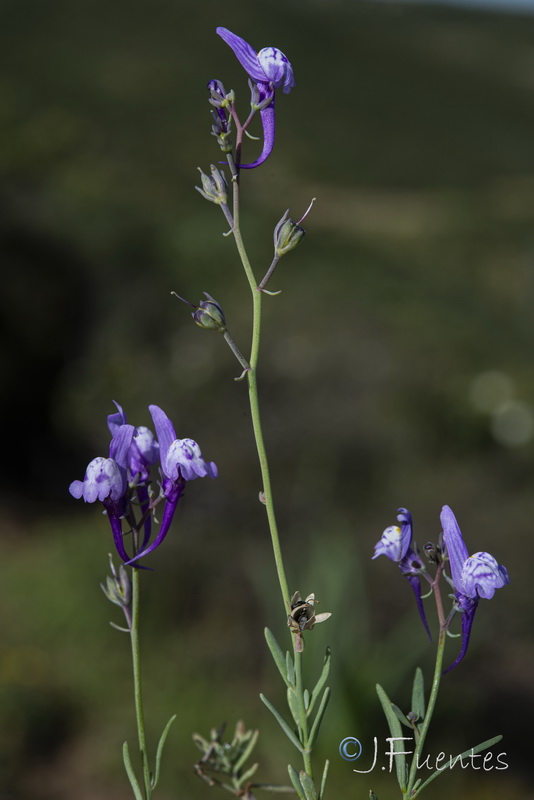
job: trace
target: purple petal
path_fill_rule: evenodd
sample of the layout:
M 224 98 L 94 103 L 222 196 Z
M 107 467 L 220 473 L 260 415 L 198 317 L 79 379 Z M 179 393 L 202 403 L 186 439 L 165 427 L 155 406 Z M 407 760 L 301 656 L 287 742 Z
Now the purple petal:
M 390 526 L 386 528 L 380 540 L 375 547 L 375 552 L 373 559 L 382 554 L 394 561 L 398 563 L 405 557 L 409 549 L 412 537 L 412 518 L 410 513 L 407 509 L 399 508 L 398 511 L 397 520 L 401 523 L 401 527 L 397 526 Z
M 159 532 L 154 540 L 147 548 L 143 550 L 127 562 L 127 564 L 131 564 L 154 551 L 162 543 L 168 532 L 175 512 L 178 501 L 182 493 L 181 489 L 180 491 L 175 491 L 171 497 L 167 499 L 163 516 Z
M 415 596 L 419 614 L 430 641 L 432 641 L 432 637 L 426 617 L 422 597 L 420 577 L 415 575 L 405 575 L 410 584 Z
M 273 150 L 275 138 L 275 120 L 274 97 L 271 104 L 260 111 L 260 115 L 263 129 L 263 148 L 259 157 L 253 162 L 246 164 L 240 164 L 241 168 L 250 169 L 257 167 L 264 163 Z
M 282 88 L 284 93 L 289 93 L 291 89 L 295 84 L 292 67 L 287 57 L 279 49 L 272 47 L 266 47 L 259 51 L 257 58 L 261 68 L 275 88 Z
M 375 559 L 380 555 L 384 555 L 391 559 L 392 561 L 397 562 L 402 558 L 401 552 L 402 548 L 402 543 L 401 530 L 399 526 L 390 526 L 385 529 L 380 540 L 375 546 L 375 552 L 372 558 Z
M 266 75 L 259 63 L 257 52 L 245 40 L 223 27 L 217 27 L 216 32 L 231 48 L 239 61 L 247 73 L 254 81 L 263 82 L 267 82 L 270 80 Z
M 125 414 L 121 406 L 115 401 L 112 402 L 117 406 L 118 412 L 107 416 L 108 427 L 112 436 L 112 437 L 118 432 L 118 428 L 123 425 L 127 423 L 127 419 Z
M 478 552 L 468 558 L 464 566 L 462 580 L 465 592 L 470 597 L 479 596 L 486 599 L 491 599 L 497 588 L 502 588 L 504 585 L 509 583 L 509 578 L 506 568 L 499 565 L 494 557 L 486 552 Z
M 137 488 L 137 493 L 140 505 L 141 511 L 143 515 L 147 512 L 150 502 L 150 498 L 148 488 L 145 484 L 140 484 Z M 151 532 L 151 524 L 152 520 L 150 512 L 146 518 L 144 525 L 144 534 L 140 549 L 143 550 L 146 546 L 150 538 Z
M 457 594 L 458 603 L 462 611 L 462 643 L 460 652 L 457 658 L 448 668 L 444 670 L 442 674 L 447 673 L 460 663 L 466 654 L 468 646 L 475 613 L 478 605 L 478 598 L 474 599 Z
M 442 510 L 440 518 L 443 529 L 444 540 L 449 558 L 451 574 L 453 582 L 458 592 L 468 594 L 464 591 L 463 576 L 464 566 L 469 556 L 468 552 L 455 516 L 450 507 L 445 505 Z
M 166 474 L 164 465 L 168 451 L 171 445 L 177 438 L 173 424 L 162 409 L 155 405 L 150 405 L 149 410 L 153 419 L 157 437 L 159 444 L 161 464 L 165 475 Z
M 120 518 L 108 514 L 113 536 L 115 546 L 119 555 L 124 562 L 128 563 L 130 556 L 125 550 L 122 529 L 122 522 Z

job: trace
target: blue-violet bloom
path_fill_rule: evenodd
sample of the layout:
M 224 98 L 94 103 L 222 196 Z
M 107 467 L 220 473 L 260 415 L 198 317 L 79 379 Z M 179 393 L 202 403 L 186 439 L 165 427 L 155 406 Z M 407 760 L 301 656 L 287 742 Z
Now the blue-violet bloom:
M 155 426 L 159 447 L 161 466 L 163 477 L 162 488 L 166 501 L 164 513 L 159 531 L 154 541 L 127 563 L 134 562 L 152 552 L 161 544 L 168 532 L 178 501 L 182 495 L 187 481 L 206 476 L 213 478 L 217 477 L 217 466 L 212 462 L 206 462 L 203 458 L 198 444 L 191 439 L 178 440 L 173 424 L 162 409 L 153 404 L 149 408 Z
M 103 503 L 109 519 L 116 548 L 123 561 L 128 561 L 129 556 L 124 547 L 122 528 L 122 519 L 127 510 L 128 470 L 129 453 L 132 443 L 135 430 L 132 425 L 126 424 L 119 426 L 110 443 L 110 457 L 106 459 L 101 457 L 94 458 L 88 466 L 83 481 L 76 480 L 72 482 L 69 488 L 70 494 L 77 499 L 83 498 L 87 502 L 91 503 L 98 500 Z
M 205 476 L 216 477 L 218 471 L 214 463 L 204 461 L 198 444 L 190 439 L 177 440 L 174 427 L 164 412 L 158 406 L 150 406 L 159 442 L 148 428 L 141 426 L 136 428 L 128 424 L 122 408 L 116 403 L 118 411 L 108 416 L 108 426 L 112 435 L 109 458 L 98 457 L 92 460 L 88 466 L 83 481 L 73 481 L 69 488 L 71 495 L 86 502 L 102 501 L 108 515 L 117 552 L 126 564 L 130 564 L 149 554 L 159 546 L 168 532 L 179 499 L 183 493 L 186 481 Z M 122 520 L 128 512 L 134 490 L 144 519 L 144 536 L 138 547 L 138 553 L 132 558 L 125 549 L 122 527 Z M 166 502 L 159 532 L 152 543 L 148 544 L 151 536 L 150 469 L 160 459 L 163 478 L 162 492 Z
M 254 168 L 262 164 L 269 156 L 273 149 L 275 136 L 275 89 L 280 88 L 287 94 L 295 84 L 292 67 L 286 56 L 279 49 L 272 47 L 266 47 L 258 52 L 242 38 L 223 27 L 217 27 L 216 32 L 232 49 L 238 60 L 256 86 L 258 91 L 255 105 L 259 106 L 264 138 L 262 151 L 258 159 L 251 163 L 241 165 L 242 168 Z
M 390 526 L 386 528 L 380 540 L 375 546 L 375 552 L 373 559 L 383 554 L 398 564 L 402 573 L 407 579 L 414 593 L 420 617 L 430 639 L 432 638 L 426 618 L 422 597 L 421 586 L 421 573 L 424 569 L 423 562 L 415 550 L 411 547 L 412 537 L 412 516 L 406 508 L 399 508 L 397 519 L 401 526 Z
M 446 505 L 442 508 L 441 517 L 444 542 L 447 550 L 457 606 L 462 615 L 462 643 L 460 653 L 452 665 L 444 671 L 447 672 L 457 665 L 464 657 L 467 651 L 474 617 L 480 598 L 491 599 L 497 588 L 501 588 L 510 582 L 509 576 L 505 567 L 498 564 L 494 557 L 486 552 L 477 552 L 470 557 L 455 516 L 450 507 Z

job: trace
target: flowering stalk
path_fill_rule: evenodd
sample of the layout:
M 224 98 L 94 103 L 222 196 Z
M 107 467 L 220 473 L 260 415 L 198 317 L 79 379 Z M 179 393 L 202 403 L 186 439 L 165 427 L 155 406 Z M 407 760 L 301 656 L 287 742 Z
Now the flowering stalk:
M 107 577 L 103 590 L 108 600 L 122 608 L 126 621 L 127 628 L 111 625 L 130 634 L 137 733 L 142 769 L 142 789 L 132 765 L 127 741 L 123 746 L 123 760 L 135 800 L 151 800 L 153 791 L 158 784 L 161 755 L 168 733 L 176 715 L 172 716 L 162 732 L 156 752 L 154 771 L 150 768 L 145 733 L 139 639 L 140 615 L 140 571 L 147 568 L 138 563 L 160 546 L 168 533 L 180 498 L 183 494 L 187 482 L 198 477 L 216 477 L 218 471 L 214 463 L 204 461 L 198 444 L 191 439 L 178 439 L 172 423 L 162 409 L 154 405 L 149 407 L 157 434 L 157 439 L 148 428 L 129 425 L 121 407 L 117 404 L 118 412 L 108 416 L 108 426 L 112 436 L 109 458 L 97 457 L 88 465 L 83 481 L 74 480 L 69 489 L 72 496 L 89 502 L 102 501 L 110 523 L 113 539 L 122 563 L 117 572 L 110 557 L 111 576 Z M 159 530 L 152 539 L 152 515 L 161 502 L 165 505 Z M 157 479 L 153 473 L 157 462 L 160 466 L 160 491 L 156 496 L 152 490 L 152 483 Z M 131 551 L 126 550 L 125 535 L 131 535 Z
M 251 418 L 262 481 L 261 502 L 265 505 L 277 575 L 286 619 L 291 633 L 293 655 L 284 654 L 270 630 L 265 631 L 268 646 L 287 688 L 289 710 L 296 728 L 292 727 L 267 698 L 260 694 L 261 699 L 273 714 L 287 736 L 302 756 L 303 768 L 299 773 L 290 765 L 288 769 L 293 786 L 301 800 L 311 797 L 322 800 L 326 776 L 327 764 L 319 790 L 313 783 L 311 754 L 331 692 L 325 687 L 330 664 L 330 656 L 328 651 L 321 675 L 312 693 L 304 689 L 302 670 L 303 633 L 329 617 L 328 613 L 314 614 L 315 595 L 311 594 L 303 601 L 298 593 L 290 594 L 283 558 L 276 518 L 270 473 L 261 420 L 257 378 L 261 335 L 263 295 L 270 294 L 265 288 L 282 256 L 294 249 L 305 233 L 300 224 L 292 222 L 286 212 L 276 227 L 274 235 L 274 257 L 262 280 L 258 283 L 244 244 L 240 222 L 240 185 L 241 169 L 259 167 L 270 156 L 274 144 L 275 122 L 275 93 L 280 87 L 287 94 L 294 85 L 292 68 L 286 56 L 276 48 L 268 47 L 256 52 L 248 43 L 225 28 L 217 28 L 217 32 L 231 48 L 248 75 L 251 92 L 251 110 L 243 124 L 237 114 L 234 91 L 227 93 L 220 81 L 212 80 L 208 83 L 210 102 L 214 107 L 212 132 L 226 158 L 230 170 L 232 191 L 232 210 L 228 209 L 227 196 L 228 184 L 218 170 L 212 167 L 212 178 L 201 177 L 203 188 L 197 187 L 204 198 L 220 206 L 230 227 L 252 296 L 252 328 L 249 360 L 245 361 L 233 340 L 227 341 L 244 370 L 241 376 L 247 378 Z M 260 156 L 254 162 L 242 164 L 242 152 L 245 134 L 258 111 L 262 120 L 263 144 Z M 200 303 L 193 315 L 196 323 L 205 328 L 215 328 L 227 338 L 226 320 L 218 303 L 217 324 L 212 324 L 212 310 L 206 320 Z M 230 143 L 235 129 L 235 147 Z
M 503 736 L 496 736 L 456 756 L 439 768 L 423 782 L 417 776 L 423 750 L 436 704 L 442 676 L 458 665 L 466 654 L 475 612 L 480 598 L 492 599 L 496 589 L 509 583 L 508 571 L 487 552 L 479 552 L 470 557 L 454 514 L 449 506 L 444 506 L 441 513 L 442 531 L 438 544 L 428 543 L 424 549 L 429 562 L 436 567 L 433 579 L 424 564 L 416 544 L 412 540 L 412 520 L 410 512 L 404 508 L 398 509 L 397 521 L 402 525 L 387 527 L 375 547 L 374 558 L 384 554 L 397 564 L 413 589 L 420 617 L 426 631 L 431 638 L 430 631 L 426 618 L 421 590 L 421 580 L 427 581 L 434 596 L 439 624 L 439 630 L 433 679 L 427 706 L 425 701 L 423 675 L 419 667 L 414 678 L 411 709 L 406 715 L 391 702 L 380 685 L 376 688 L 393 738 L 399 742 L 402 738 L 401 723 L 409 728 L 414 736 L 415 746 L 409 770 L 405 760 L 406 753 L 398 751 L 396 755 L 397 778 L 402 797 L 411 800 L 419 795 L 426 786 L 459 758 L 480 753 L 499 741 Z M 442 666 L 446 638 L 452 621 L 457 612 L 462 614 L 462 643 L 460 652 L 453 664 L 443 671 Z M 439 584 L 443 576 L 454 591 L 452 609 L 446 618 Z M 445 574 L 446 561 L 450 564 L 451 578 Z

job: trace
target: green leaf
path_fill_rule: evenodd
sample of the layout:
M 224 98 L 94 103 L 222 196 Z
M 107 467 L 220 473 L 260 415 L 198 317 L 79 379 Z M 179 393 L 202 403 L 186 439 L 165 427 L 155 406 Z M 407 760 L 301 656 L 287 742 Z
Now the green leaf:
M 304 749 L 302 744 L 288 724 L 271 702 L 262 694 L 260 694 L 260 698 L 273 715 L 286 735 L 298 750 L 302 753 Z
M 288 650 L 286 653 L 286 672 L 287 678 L 286 682 L 289 685 L 295 685 L 295 671 L 294 662 L 291 655 Z
M 264 633 L 266 641 L 274 661 L 283 679 L 287 686 L 291 685 L 289 680 L 285 657 L 283 652 L 270 629 L 265 628 Z
M 391 705 L 393 710 L 399 721 L 409 728 L 411 730 L 413 730 L 413 727 L 407 718 L 401 710 L 397 705 L 392 703 Z
M 241 786 L 246 783 L 250 780 L 257 770 L 259 763 L 254 763 L 239 779 L 239 785 Z
M 123 758 L 125 769 L 127 774 L 136 800 L 143 800 L 143 795 L 134 772 L 130 759 L 129 750 L 127 742 L 124 742 L 123 747 Z
M 255 784 L 251 785 L 255 788 L 261 789 L 265 791 L 277 792 L 288 793 L 293 793 L 294 789 L 289 786 L 277 784 L 253 783 Z
M 302 786 L 300 782 L 299 776 L 295 769 L 290 765 L 288 765 L 288 771 L 291 781 L 296 792 L 300 800 L 306 800 L 305 794 Z
M 414 678 L 412 690 L 411 710 L 418 715 L 418 721 L 423 721 L 426 713 L 424 687 L 424 678 L 423 673 L 420 667 L 417 667 Z
M 159 780 L 161 757 L 166 740 L 171 727 L 177 716 L 175 713 L 167 723 L 161 735 L 157 748 L 155 764 L 155 772 L 151 782 L 151 787 L 155 789 Z
M 326 784 L 329 767 L 329 762 L 328 758 L 325 762 L 325 765 L 323 771 L 320 788 L 319 796 L 319 800 L 323 800 Z
M 306 688 L 303 693 L 303 695 L 304 707 L 306 711 L 308 710 L 310 701 L 310 696 L 309 692 Z
M 241 769 L 252 753 L 257 742 L 259 735 L 259 730 L 255 730 L 250 737 L 246 747 L 238 760 L 235 764 L 232 771 L 234 775 L 237 775 L 240 769 Z
M 299 778 L 305 794 L 306 800 L 318 800 L 317 796 L 317 792 L 313 780 L 309 774 L 306 771 L 302 770 L 299 773 Z
M 330 648 L 326 648 L 325 658 L 322 671 L 316 685 L 313 690 L 309 706 L 307 710 L 309 715 L 313 709 L 314 705 L 327 681 L 329 675 L 331 660 L 331 653 Z
M 324 692 L 309 735 L 308 742 L 308 748 L 310 749 L 313 747 L 317 737 L 321 723 L 329 701 L 331 692 L 329 687 L 327 687 Z
M 458 755 L 453 757 L 441 767 L 434 772 L 426 781 L 419 785 L 416 792 L 412 794 L 412 799 L 419 795 L 422 790 L 432 781 L 446 770 L 452 767 L 452 764 L 458 760 L 466 756 L 475 755 L 491 747 L 503 739 L 502 735 L 499 735 L 476 746 L 469 749 Z
M 378 696 L 385 714 L 392 739 L 402 739 L 402 730 L 400 722 L 393 709 L 393 705 L 385 692 L 381 686 L 377 684 L 376 689 Z M 406 759 L 401 748 L 399 754 L 394 756 L 397 778 L 401 791 L 404 792 L 406 787 Z M 392 743 L 394 752 L 396 752 L 395 748 L 400 745 L 402 749 L 402 741 Z
M 287 690 L 287 700 L 290 711 L 295 722 L 298 727 L 300 718 L 298 703 L 296 694 L 293 688 L 289 687 Z

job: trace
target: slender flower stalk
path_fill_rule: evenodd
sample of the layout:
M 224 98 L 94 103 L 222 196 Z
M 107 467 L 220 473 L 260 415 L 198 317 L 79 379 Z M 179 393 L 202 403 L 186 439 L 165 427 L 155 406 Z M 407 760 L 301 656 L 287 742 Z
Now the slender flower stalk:
M 275 564 L 284 611 L 292 642 L 292 656 L 288 653 L 286 657 L 270 631 L 265 631 L 267 643 L 287 688 L 288 705 L 296 727 L 290 726 L 268 699 L 261 695 L 261 699 L 271 711 L 287 736 L 302 755 L 304 769 L 298 773 L 291 765 L 288 769 L 293 787 L 301 799 L 306 795 L 322 800 L 328 764 L 325 765 L 320 790 L 313 785 L 312 770 L 312 750 L 331 692 L 325 685 L 330 664 L 329 650 L 314 695 L 304 689 L 302 663 L 303 633 L 331 615 L 326 613 L 316 615 L 314 609 L 315 597 L 312 593 L 303 602 L 298 592 L 291 595 L 286 574 L 276 516 L 269 465 L 262 426 L 258 388 L 258 375 L 262 322 L 262 304 L 266 285 L 282 257 L 296 247 L 305 231 L 285 213 L 274 231 L 274 259 L 259 283 L 247 253 L 241 230 L 240 206 L 241 196 L 240 178 L 242 169 L 258 168 L 273 151 L 275 126 L 275 91 L 280 88 L 287 94 L 294 85 L 293 72 L 287 57 L 276 48 L 268 47 L 258 52 L 242 39 L 225 28 L 218 27 L 217 32 L 232 49 L 248 75 L 251 92 L 251 110 L 243 124 L 237 114 L 234 91 L 227 93 L 220 81 L 212 79 L 208 84 L 211 104 L 214 108 L 212 132 L 226 158 L 231 177 L 228 183 L 212 167 L 212 177 L 201 174 L 202 188 L 197 187 L 204 198 L 220 206 L 225 213 L 250 290 L 252 302 L 252 316 L 250 354 L 247 362 L 234 341 L 228 341 L 225 316 L 217 313 L 217 323 L 213 323 L 213 308 L 206 308 L 209 317 L 204 321 L 204 307 L 210 303 L 201 303 L 193 315 L 198 325 L 222 332 L 244 370 L 242 377 L 246 375 L 252 425 L 262 480 L 260 499 L 265 506 Z M 263 128 L 263 145 L 261 155 L 253 162 L 242 164 L 242 151 L 245 133 L 259 111 Z M 232 187 L 232 209 L 225 211 L 228 184 Z M 235 148 L 230 148 L 230 126 L 235 134 Z M 313 706 L 320 696 L 313 718 Z
M 140 606 L 140 570 L 133 568 L 132 573 L 132 622 L 130 630 L 130 638 L 131 644 L 135 710 L 139 749 L 141 758 L 144 788 L 146 800 L 150 800 L 152 793 L 150 770 L 146 742 L 144 715 L 139 638 Z

